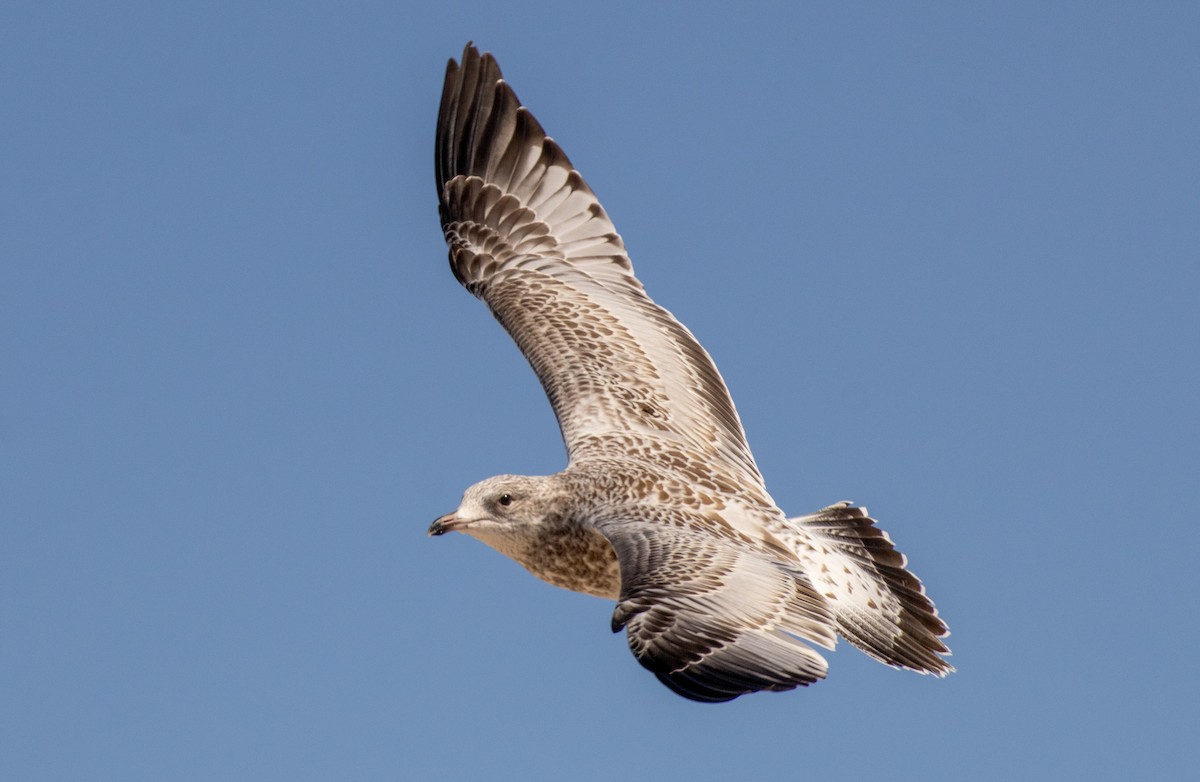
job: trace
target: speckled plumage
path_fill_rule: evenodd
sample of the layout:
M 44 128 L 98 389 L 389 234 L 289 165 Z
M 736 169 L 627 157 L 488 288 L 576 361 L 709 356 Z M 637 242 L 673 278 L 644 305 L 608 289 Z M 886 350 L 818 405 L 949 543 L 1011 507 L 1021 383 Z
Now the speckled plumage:
M 685 327 L 647 296 L 608 217 L 587 184 L 503 80 L 494 59 L 468 45 L 460 63 L 449 62 L 438 123 L 435 159 L 441 218 L 455 278 L 485 303 L 517 343 L 542 382 L 562 429 L 570 463 L 552 477 L 497 476 L 468 489 L 458 510 L 435 521 L 429 532 L 464 531 L 513 559 L 550 584 L 616 600 L 612 629 L 625 629 L 634 656 L 672 690 L 695 700 L 721 701 L 759 690 L 786 690 L 824 677 L 827 663 L 809 644 L 832 649 L 838 633 L 884 663 L 941 676 L 950 671 L 945 626 L 902 556 L 864 510 L 844 503 L 789 520 L 767 493 L 730 396 L 712 360 Z

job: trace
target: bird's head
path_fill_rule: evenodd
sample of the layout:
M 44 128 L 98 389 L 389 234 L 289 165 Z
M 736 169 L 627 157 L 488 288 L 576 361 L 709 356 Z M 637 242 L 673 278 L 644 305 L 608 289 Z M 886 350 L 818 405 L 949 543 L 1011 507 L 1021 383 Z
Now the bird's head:
M 561 518 L 556 500 L 560 495 L 553 477 L 536 477 L 505 475 L 487 479 L 469 488 L 465 493 L 457 510 L 434 520 L 427 533 L 432 536 L 439 536 L 452 531 L 461 531 L 503 551 L 510 547 L 504 543 L 534 536 L 538 527 L 553 519 Z

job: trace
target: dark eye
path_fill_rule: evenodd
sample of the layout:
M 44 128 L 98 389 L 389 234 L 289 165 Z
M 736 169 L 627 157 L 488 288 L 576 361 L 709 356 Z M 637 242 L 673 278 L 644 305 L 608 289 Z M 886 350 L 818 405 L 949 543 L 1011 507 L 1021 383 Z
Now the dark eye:
M 511 504 L 513 497 L 509 494 L 504 492 L 499 498 L 499 503 L 503 506 L 507 506 Z

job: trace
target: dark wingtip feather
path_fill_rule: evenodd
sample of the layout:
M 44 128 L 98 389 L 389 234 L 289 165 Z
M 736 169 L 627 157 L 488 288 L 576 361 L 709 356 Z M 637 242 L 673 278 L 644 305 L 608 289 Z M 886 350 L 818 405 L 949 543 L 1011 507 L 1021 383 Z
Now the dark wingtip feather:
M 656 672 L 655 677 L 674 693 L 692 701 L 704 703 L 721 703 L 730 701 L 747 692 L 729 692 L 716 689 L 685 675 Z

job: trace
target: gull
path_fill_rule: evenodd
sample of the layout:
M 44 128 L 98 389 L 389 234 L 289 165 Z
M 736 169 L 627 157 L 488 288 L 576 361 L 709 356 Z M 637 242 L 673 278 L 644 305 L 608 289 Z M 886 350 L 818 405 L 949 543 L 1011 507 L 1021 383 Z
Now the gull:
M 432 522 L 429 535 L 463 532 L 511 558 L 549 584 L 616 601 L 611 630 L 625 630 L 633 656 L 673 692 L 698 702 L 723 702 L 754 691 L 786 691 L 825 678 L 828 663 L 814 646 L 832 650 L 839 635 L 883 664 L 944 677 L 949 671 L 946 626 L 900 552 L 864 509 L 843 501 L 806 516 L 789 518 L 768 495 L 728 390 L 708 353 L 675 317 L 651 300 L 636 277 L 622 240 L 587 183 L 504 80 L 494 57 L 467 44 L 460 63 L 448 62 L 437 125 L 435 161 L 441 221 L 455 278 L 485 303 L 531 364 L 553 407 L 568 454 L 567 468 L 548 476 L 497 475 L 468 488 L 457 510 Z

